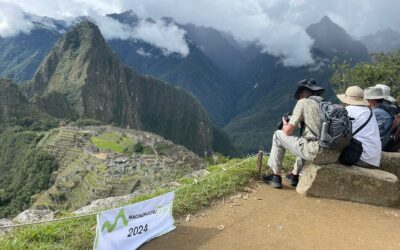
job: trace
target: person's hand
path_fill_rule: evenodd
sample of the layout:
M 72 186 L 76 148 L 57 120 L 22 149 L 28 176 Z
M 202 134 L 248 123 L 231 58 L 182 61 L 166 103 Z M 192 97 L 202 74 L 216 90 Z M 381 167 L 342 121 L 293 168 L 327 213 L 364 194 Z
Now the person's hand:
M 288 123 L 285 118 L 286 117 L 282 117 L 283 126 L 287 125 Z

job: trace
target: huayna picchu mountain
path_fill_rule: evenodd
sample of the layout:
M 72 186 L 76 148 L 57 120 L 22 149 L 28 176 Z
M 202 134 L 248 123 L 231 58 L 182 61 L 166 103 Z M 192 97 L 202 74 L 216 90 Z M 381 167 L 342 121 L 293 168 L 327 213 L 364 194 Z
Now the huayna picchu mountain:
M 46 112 L 55 117 L 72 119 L 81 118 L 88 118 L 98 120 L 108 124 L 112 123 L 120 126 L 153 132 L 173 141 L 174 143 L 184 145 L 201 156 L 214 150 L 227 154 L 234 154 L 235 150 L 229 139 L 214 128 L 207 115 L 197 100 L 182 90 L 166 84 L 160 80 L 147 76 L 141 76 L 132 69 L 121 65 L 116 55 L 107 45 L 97 25 L 85 20 L 77 25 L 60 39 L 39 67 L 32 80 L 24 88 L 24 92 Z M 225 139 L 222 144 L 213 140 L 214 136 Z

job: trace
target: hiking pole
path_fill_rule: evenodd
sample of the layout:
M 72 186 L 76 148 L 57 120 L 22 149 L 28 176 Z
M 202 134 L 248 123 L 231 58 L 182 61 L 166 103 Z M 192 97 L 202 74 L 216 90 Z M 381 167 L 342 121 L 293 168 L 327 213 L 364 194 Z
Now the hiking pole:
M 258 154 L 257 160 L 256 167 L 258 170 L 258 178 L 260 178 L 261 174 L 262 163 L 263 157 L 263 150 L 260 150 Z

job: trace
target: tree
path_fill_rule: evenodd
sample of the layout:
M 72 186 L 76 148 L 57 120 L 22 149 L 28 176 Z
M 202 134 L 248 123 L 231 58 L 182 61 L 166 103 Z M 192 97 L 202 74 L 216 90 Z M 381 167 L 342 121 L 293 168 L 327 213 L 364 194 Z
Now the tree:
M 386 54 L 382 53 L 372 54 L 372 62 L 368 63 L 359 63 L 352 67 L 350 61 L 344 61 L 340 62 L 336 58 L 332 66 L 333 72 L 331 79 L 334 89 L 338 92 L 344 92 L 348 86 L 357 85 L 364 89 L 377 84 L 383 84 L 388 85 L 391 89 L 391 95 L 400 101 L 400 95 L 400 50 L 394 53 L 390 53 Z

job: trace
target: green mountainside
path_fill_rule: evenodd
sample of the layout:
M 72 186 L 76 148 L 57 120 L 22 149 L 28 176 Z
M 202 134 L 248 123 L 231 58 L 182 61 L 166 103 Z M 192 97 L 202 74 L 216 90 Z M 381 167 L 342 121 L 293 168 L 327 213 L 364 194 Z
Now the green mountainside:
M 60 34 L 56 31 L 42 27 L 37 27 L 28 34 L 20 34 L 14 37 L 6 38 L 0 38 L 0 75 L 12 79 L 16 82 L 26 81 L 31 79 L 41 61 L 48 54 L 51 49 L 52 44 L 56 42 Z
M 37 144 L 44 135 L 41 133 L 10 128 L 0 134 L 0 218 L 15 214 L 29 207 L 31 196 L 50 187 L 51 183 L 50 176 L 52 172 L 58 168 L 58 164 L 52 155 L 40 148 L 37 148 Z
M 7 127 L 14 126 L 19 126 L 26 129 L 35 130 L 43 130 L 51 128 L 57 126 L 57 121 L 53 118 L 40 111 L 37 107 L 29 102 L 21 93 L 17 86 L 11 83 L 11 81 L 4 79 L 0 79 L 0 132 Z
M 24 92 L 45 111 L 57 117 L 73 119 L 77 117 L 94 119 L 108 124 L 112 123 L 121 126 L 153 132 L 171 140 L 175 143 L 184 145 L 198 154 L 203 155 L 213 151 L 213 126 L 201 105 L 191 96 L 182 90 L 166 84 L 154 78 L 137 74 L 134 70 L 120 65 L 117 57 L 107 45 L 98 28 L 92 23 L 86 21 L 77 25 L 74 29 L 63 36 L 42 63 L 38 69 L 32 81 L 24 87 Z M 230 143 L 226 148 L 220 147 L 223 154 L 236 154 Z
M 256 73 L 248 75 L 247 81 L 253 85 L 252 89 L 245 94 L 238 102 L 237 109 L 239 115 L 223 128 L 230 135 L 236 146 L 243 153 L 256 151 L 261 148 L 269 151 L 272 140 L 272 135 L 277 128 L 277 124 L 281 119 L 284 114 L 293 110 L 295 103 L 293 95 L 296 89 L 296 83 L 300 80 L 308 77 L 316 79 L 318 83 L 326 88 L 327 92 L 325 95 L 328 99 L 333 96 L 333 92 L 328 80 L 330 76 L 330 72 L 329 68 L 325 66 L 317 71 L 310 71 L 308 67 L 288 68 L 278 63 L 271 67 L 262 67 L 264 60 L 270 60 L 267 55 L 263 55 L 254 62 L 254 68 L 259 70 Z M 247 139 L 252 137 L 252 140 Z
M 123 63 L 138 70 L 142 74 L 155 76 L 165 81 L 174 86 L 180 87 L 193 96 L 200 102 L 208 113 L 213 122 L 218 126 L 222 126 L 227 123 L 232 114 L 233 99 L 232 96 L 233 90 L 231 87 L 233 81 L 208 57 L 200 50 L 196 44 L 189 43 L 190 54 L 185 57 L 174 55 L 165 56 L 160 50 L 143 42 L 137 41 L 111 40 L 107 42 L 115 52 Z M 136 51 L 145 51 L 152 56 L 142 56 Z

